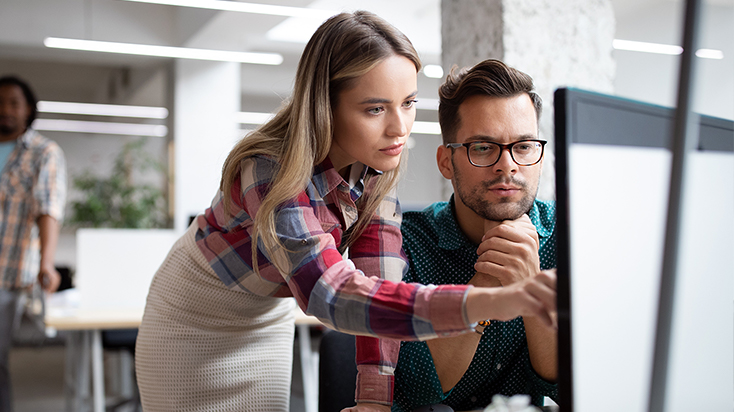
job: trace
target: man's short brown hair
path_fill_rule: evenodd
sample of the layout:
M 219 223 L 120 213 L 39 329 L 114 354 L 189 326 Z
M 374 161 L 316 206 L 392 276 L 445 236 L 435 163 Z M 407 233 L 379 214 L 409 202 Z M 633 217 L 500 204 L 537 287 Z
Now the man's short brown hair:
M 483 61 L 472 67 L 459 70 L 456 65 L 452 68 L 445 81 L 439 88 L 439 120 L 444 144 L 454 142 L 461 121 L 458 111 L 461 104 L 468 98 L 475 95 L 483 95 L 491 97 L 511 97 L 524 93 L 528 94 L 535 108 L 537 119 L 540 119 L 542 108 L 542 101 L 539 95 L 533 91 L 534 87 L 532 78 L 528 75 L 507 65 L 500 60 L 490 59 Z

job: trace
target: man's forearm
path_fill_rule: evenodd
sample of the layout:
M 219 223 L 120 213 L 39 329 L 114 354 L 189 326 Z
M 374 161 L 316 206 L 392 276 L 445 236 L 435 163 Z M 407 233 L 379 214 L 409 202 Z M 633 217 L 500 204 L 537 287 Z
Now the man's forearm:
M 558 371 L 557 356 L 557 331 L 543 325 L 539 319 L 532 317 L 523 317 L 525 327 L 529 353 L 530 361 L 533 368 L 539 376 L 548 381 L 553 382 L 557 380 Z
M 467 370 L 473 358 L 482 336 L 474 332 L 453 337 L 434 339 L 426 342 L 430 350 L 443 391 L 446 392 L 455 386 Z M 501 285 L 497 279 L 487 274 L 475 273 L 474 277 L 467 283 L 479 287 L 500 287 Z
M 473 358 L 479 343 L 481 335 L 474 333 L 469 333 L 453 337 L 433 339 L 426 341 L 431 353 L 439 380 L 441 382 L 442 390 L 446 392 L 453 388 L 459 381 L 467 370 Z
M 60 227 L 56 219 L 48 215 L 42 215 L 37 219 L 37 223 L 39 230 L 39 234 L 41 250 L 41 268 L 53 268 L 55 254 L 58 242 Z

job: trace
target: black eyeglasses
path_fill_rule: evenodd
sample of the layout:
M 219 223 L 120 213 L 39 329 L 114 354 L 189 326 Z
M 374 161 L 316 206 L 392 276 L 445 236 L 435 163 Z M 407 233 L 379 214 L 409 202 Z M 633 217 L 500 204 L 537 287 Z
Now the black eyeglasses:
M 542 158 L 546 141 L 542 140 L 522 140 L 507 144 L 502 144 L 486 141 L 482 141 L 463 143 L 449 143 L 444 146 L 454 149 L 466 146 L 468 159 L 472 165 L 479 167 L 490 167 L 497 163 L 501 157 L 503 150 L 508 150 L 513 161 L 520 166 L 530 166 L 538 163 Z

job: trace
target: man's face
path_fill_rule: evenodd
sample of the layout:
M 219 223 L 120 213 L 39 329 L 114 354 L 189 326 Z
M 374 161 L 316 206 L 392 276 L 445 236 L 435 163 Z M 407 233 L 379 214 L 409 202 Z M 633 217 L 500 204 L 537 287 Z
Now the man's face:
M 513 161 L 509 152 L 505 149 L 497 163 L 489 167 L 475 167 L 469 161 L 465 147 L 454 149 L 444 147 L 439 153 L 439 167 L 445 177 L 452 180 L 457 207 L 465 206 L 484 219 L 494 221 L 515 220 L 530 210 L 537 193 L 542 165 L 542 161 L 532 166 L 520 166 Z M 459 108 L 460 124 L 455 141 L 459 143 L 486 141 L 507 144 L 522 140 L 538 138 L 538 127 L 536 115 L 531 99 L 526 93 L 517 96 L 505 98 L 482 96 L 473 96 L 463 102 Z
M 30 116 L 31 110 L 26 100 L 20 87 L 13 85 L 4 85 L 0 87 L 0 139 L 7 136 L 14 137 L 20 135 L 26 128 L 28 117 Z

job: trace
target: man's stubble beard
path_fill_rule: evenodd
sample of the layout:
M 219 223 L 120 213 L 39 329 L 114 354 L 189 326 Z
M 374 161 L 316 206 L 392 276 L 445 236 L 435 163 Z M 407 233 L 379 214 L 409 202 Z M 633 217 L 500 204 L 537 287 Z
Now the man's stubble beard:
M 16 130 L 6 126 L 0 126 L 0 136 L 8 136 L 12 134 L 12 133 Z
M 23 129 L 19 126 L 21 125 L 15 124 L 12 120 L 9 124 L 5 123 L 0 123 L 0 137 L 3 137 L 12 135 L 18 131 L 19 129 Z
M 456 194 L 464 204 L 476 214 L 487 220 L 494 221 L 514 220 L 529 212 L 531 210 L 539 188 L 536 186 L 534 191 L 528 188 L 527 182 L 518 180 L 512 177 L 501 176 L 491 181 L 482 181 L 481 186 L 469 189 L 465 188 L 461 183 L 461 174 L 454 163 L 454 180 L 456 188 Z M 502 199 L 497 203 L 492 203 L 486 200 L 485 195 L 491 186 L 503 183 L 519 187 L 524 194 L 520 201 L 514 202 L 507 199 Z

